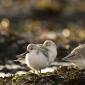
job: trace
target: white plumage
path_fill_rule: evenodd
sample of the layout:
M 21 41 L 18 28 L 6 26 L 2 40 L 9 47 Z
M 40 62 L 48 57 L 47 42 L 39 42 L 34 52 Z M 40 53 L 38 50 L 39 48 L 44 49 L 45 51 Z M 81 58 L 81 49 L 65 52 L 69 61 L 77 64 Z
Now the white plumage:
M 57 48 L 56 44 L 52 41 L 50 40 L 46 40 L 43 44 L 43 45 L 48 51 L 49 62 L 52 63 L 53 63 L 56 58 L 57 54 Z
M 29 53 L 27 53 L 25 59 L 27 66 L 31 68 L 33 70 L 40 70 L 48 66 L 49 64 L 48 58 L 42 53 L 37 45 L 33 44 L 29 44 L 27 47 L 27 51 L 29 51 Z

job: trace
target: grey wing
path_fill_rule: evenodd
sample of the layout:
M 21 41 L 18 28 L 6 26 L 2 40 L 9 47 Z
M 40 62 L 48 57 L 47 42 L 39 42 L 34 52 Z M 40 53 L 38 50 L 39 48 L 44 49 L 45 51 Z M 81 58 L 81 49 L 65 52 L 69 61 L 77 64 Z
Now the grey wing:
M 48 49 L 47 49 L 43 47 L 41 48 L 43 49 L 41 49 L 44 55 L 48 58 Z
M 39 53 L 39 51 L 42 52 L 48 59 L 48 49 L 44 47 L 40 47 L 38 51 Z

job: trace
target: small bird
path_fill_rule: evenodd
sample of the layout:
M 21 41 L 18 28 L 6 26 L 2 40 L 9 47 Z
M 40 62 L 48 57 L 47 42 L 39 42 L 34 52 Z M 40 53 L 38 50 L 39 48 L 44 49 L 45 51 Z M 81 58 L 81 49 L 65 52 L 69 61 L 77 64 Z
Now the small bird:
M 41 48 L 38 48 L 40 47 L 35 44 L 29 44 L 27 47 L 27 52 L 25 58 L 26 63 L 28 67 L 29 67 L 33 70 L 36 71 L 34 70 L 41 71 L 41 69 L 45 68 L 49 65 L 48 56 L 45 55 L 41 50 Z
M 85 69 L 85 44 L 81 44 L 83 45 L 80 45 L 72 50 L 70 54 L 63 58 L 62 59 L 62 60 L 69 61 L 73 63 L 79 67 L 79 68 L 84 69 Z
M 43 47 L 48 51 L 49 62 L 52 63 L 53 63 L 57 55 L 57 48 L 56 44 L 52 41 L 51 40 L 47 40 L 43 43 Z

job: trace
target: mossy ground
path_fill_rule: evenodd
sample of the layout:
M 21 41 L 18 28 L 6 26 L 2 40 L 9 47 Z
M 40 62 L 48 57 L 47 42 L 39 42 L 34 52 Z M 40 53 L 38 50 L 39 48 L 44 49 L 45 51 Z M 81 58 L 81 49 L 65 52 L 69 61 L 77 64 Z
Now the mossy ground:
M 36 74 L 29 72 L 25 74 L 19 75 L 18 74 L 10 77 L 0 78 L 0 85 L 85 85 L 85 70 L 80 70 L 77 68 L 72 68 L 63 67 L 59 68 L 53 72 L 42 73 L 41 75 Z

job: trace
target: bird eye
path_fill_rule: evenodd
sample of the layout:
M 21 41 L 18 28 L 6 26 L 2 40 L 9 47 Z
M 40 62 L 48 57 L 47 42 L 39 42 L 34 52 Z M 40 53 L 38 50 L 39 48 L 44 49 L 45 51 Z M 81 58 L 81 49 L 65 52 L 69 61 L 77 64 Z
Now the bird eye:
M 30 50 L 33 50 L 33 47 L 31 47 Z

